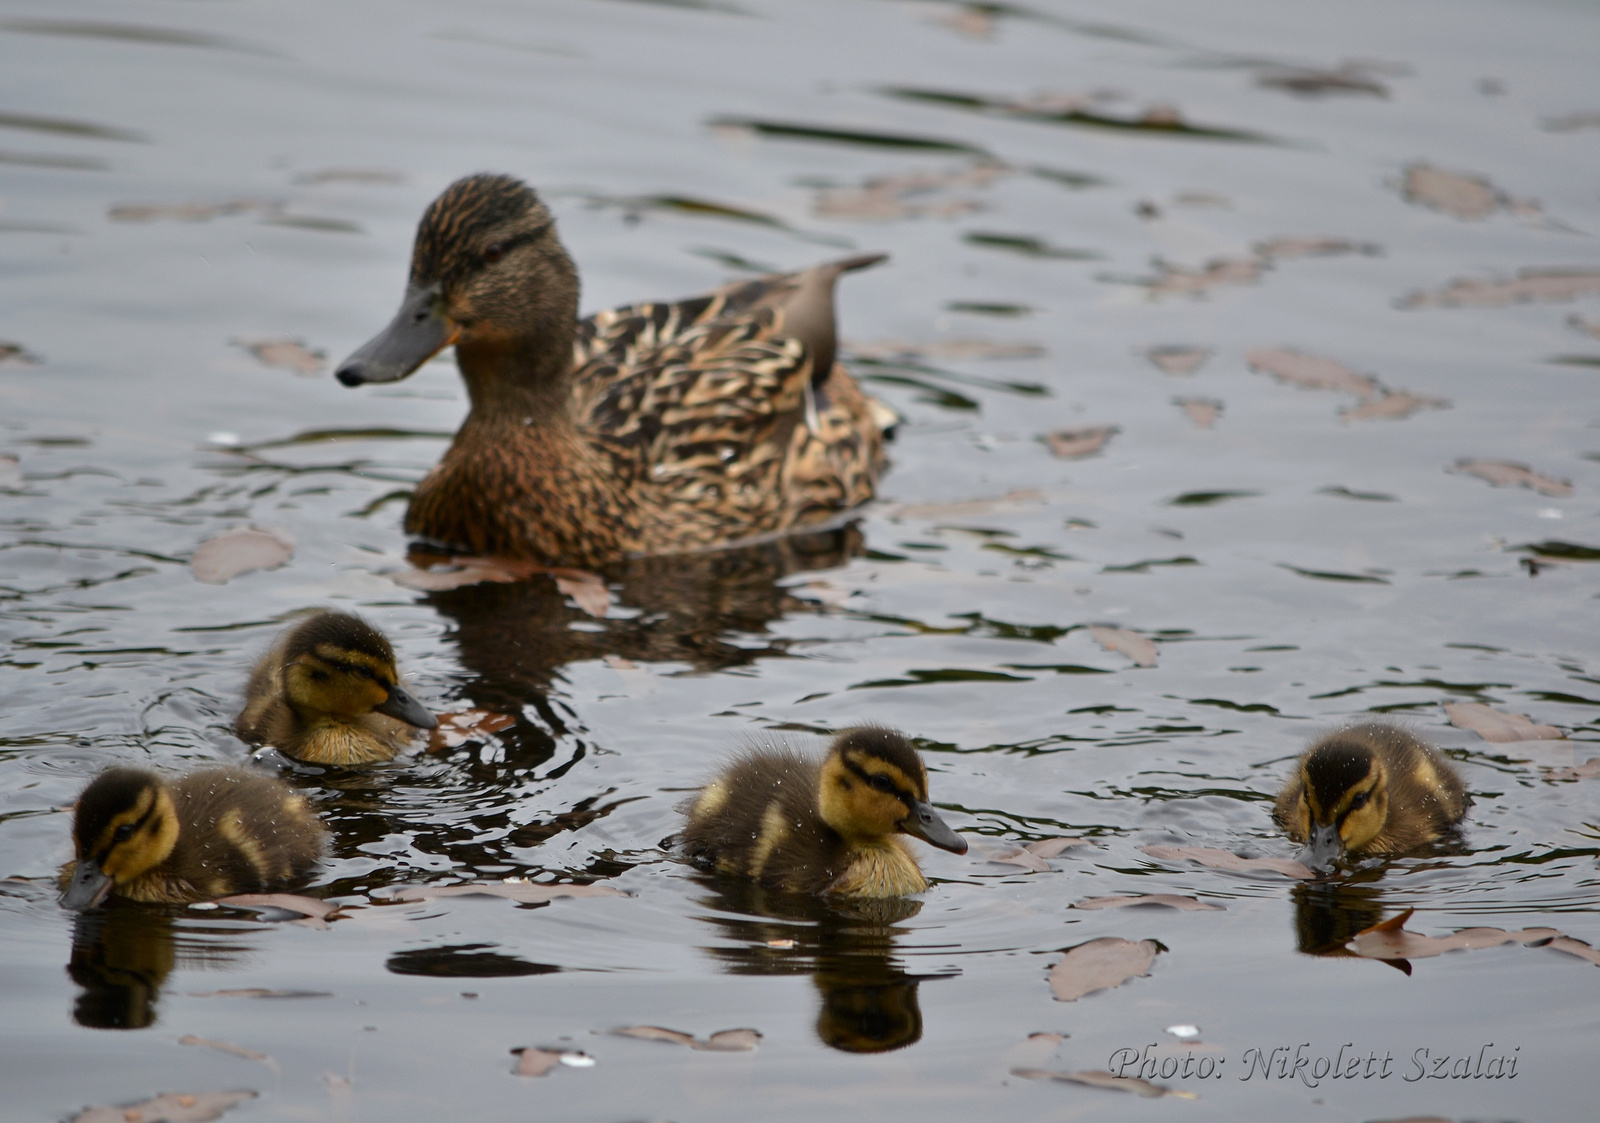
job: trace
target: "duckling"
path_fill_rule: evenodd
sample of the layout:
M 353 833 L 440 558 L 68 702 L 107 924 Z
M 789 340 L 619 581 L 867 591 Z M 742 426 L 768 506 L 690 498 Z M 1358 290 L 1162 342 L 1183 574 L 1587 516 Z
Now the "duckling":
M 865 255 L 739 283 L 687 300 L 620 307 L 578 320 L 578 271 L 556 234 L 553 216 L 532 189 L 511 176 L 479 174 L 455 182 L 427 208 L 417 232 L 406 295 L 396 319 L 337 368 L 337 378 L 347 386 L 403 380 L 445 346 L 453 345 L 472 408 L 442 460 L 416 488 L 404 522 L 407 534 L 446 551 L 512 557 L 550 566 L 591 568 L 630 555 L 691 551 L 817 524 L 870 499 L 883 464 L 883 431 L 895 415 L 865 395 L 837 359 L 833 287 L 840 274 L 876 264 L 883 255 Z
M 1405 728 L 1383 722 L 1368 722 L 1346 728 L 1315 740 L 1300 758 L 1295 774 L 1276 798 L 1275 817 L 1293 840 L 1309 843 L 1311 864 L 1324 869 L 1344 855 L 1393 855 L 1407 852 L 1444 837 L 1461 820 L 1470 801 L 1455 769 L 1431 746 Z
M 76 859 L 61 870 L 62 905 L 77 910 L 95 907 L 111 894 L 142 902 L 187 903 L 279 888 L 306 874 L 321 857 L 327 832 L 308 802 L 275 777 L 239 768 L 205 768 L 170 782 L 150 771 L 116 766 L 101 773 L 87 786 L 76 804 L 73 826 Z
M 385 637 L 359 616 L 323 610 L 285 631 L 253 670 L 246 691 L 246 704 L 236 721 L 235 733 L 249 744 L 270 744 L 288 756 L 312 763 L 348 766 L 389 760 L 407 746 L 417 731 L 437 728 L 437 719 L 400 686 L 393 649 Z
M 824 759 L 806 756 L 784 745 L 754 746 L 741 754 L 682 809 L 688 819 L 681 840 L 688 857 L 722 872 L 750 877 L 778 890 L 862 898 L 896 897 L 923 891 L 928 885 L 906 843 L 896 834 L 908 834 L 956 854 L 966 853 L 967 843 L 929 806 L 926 771 L 918 754 L 902 734 L 880 727 L 862 727 L 838 734 Z

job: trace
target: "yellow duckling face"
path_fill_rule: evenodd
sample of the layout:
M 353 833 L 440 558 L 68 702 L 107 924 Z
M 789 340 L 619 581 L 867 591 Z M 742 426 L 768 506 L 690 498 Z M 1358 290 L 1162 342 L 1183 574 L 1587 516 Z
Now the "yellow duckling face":
M 353 719 L 376 711 L 422 729 L 437 728 L 437 719 L 400 686 L 393 651 L 386 638 L 361 619 L 349 614 L 325 612 L 308 619 L 290 636 L 284 652 L 283 677 L 284 694 L 293 710 L 312 722 L 320 718 Z
M 940 848 L 959 854 L 967 852 L 967 842 L 947 825 L 927 801 L 927 774 L 917 753 L 900 733 L 868 726 L 839 735 L 822 767 L 819 809 L 824 821 L 848 841 L 865 842 L 882 839 L 896 832 L 910 834 Z
M 171 854 L 180 833 L 176 812 L 170 793 L 157 775 L 132 768 L 113 768 L 101 774 L 85 789 L 76 806 L 73 831 L 77 865 L 61 900 L 64 907 L 81 910 L 99 905 L 117 885 L 127 883 L 156 867 Z
M 1322 743 L 1301 761 L 1301 794 L 1296 812 L 1300 834 L 1309 840 L 1311 864 L 1324 869 L 1347 852 L 1358 852 L 1382 832 L 1388 817 L 1388 780 L 1385 765 L 1368 746 L 1350 741 L 1334 739 Z
M 444 347 L 454 344 L 463 373 L 493 368 L 499 359 L 519 357 L 523 341 L 563 342 L 575 332 L 579 286 L 576 268 L 555 234 L 553 217 L 529 187 L 511 176 L 485 174 L 460 179 L 430 204 L 420 224 L 414 248 L 409 283 L 400 311 L 389 326 L 344 361 L 336 375 L 347 386 L 404 379 Z

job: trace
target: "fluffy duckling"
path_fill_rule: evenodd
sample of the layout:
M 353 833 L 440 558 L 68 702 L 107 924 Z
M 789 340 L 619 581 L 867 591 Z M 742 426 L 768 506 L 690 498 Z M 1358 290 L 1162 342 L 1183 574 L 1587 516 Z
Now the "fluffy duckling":
M 866 396 L 837 362 L 833 288 L 840 274 L 876 263 L 881 255 L 861 256 L 726 286 L 702 297 L 616 308 L 578 320 L 578 271 L 557 236 L 552 215 L 531 189 L 511 176 L 482 174 L 456 181 L 428 207 L 417 231 L 406 294 L 396 319 L 337 368 L 337 378 L 347 386 L 402 380 L 451 344 L 472 406 L 445 457 L 415 489 L 404 523 L 409 535 L 449 550 L 530 560 L 543 565 L 590 568 L 631 555 L 683 552 L 816 524 L 871 498 L 884 461 L 881 437 L 893 414 Z
M 407 746 L 417 731 L 437 728 L 437 719 L 401 687 L 393 650 L 386 638 L 362 619 L 346 613 L 322 611 L 287 629 L 253 670 L 246 691 L 246 705 L 236 721 L 235 733 L 246 742 L 273 746 L 286 755 L 306 762 L 343 766 L 367 764 L 391 759 Z
M 681 843 L 690 858 L 725 873 L 747 876 L 780 890 L 865 898 L 895 897 L 924 891 L 928 885 L 901 834 L 908 834 L 956 854 L 966 853 L 967 845 L 928 804 L 927 776 L 919 755 L 900 733 L 877 727 L 863 727 L 838 734 L 824 759 L 804 755 L 786 746 L 755 746 L 741 753 L 683 809 L 687 817 Z
M 143 769 L 116 767 L 104 771 L 87 786 L 76 804 L 73 827 L 76 859 L 61 870 L 62 905 L 74 909 L 93 908 L 111 894 L 142 902 L 187 903 L 280 888 L 307 873 L 321 857 L 327 832 L 307 800 L 275 777 L 239 768 L 202 769 L 170 782 Z
M 1454 768 L 1435 749 L 1405 728 L 1382 722 L 1369 722 L 1348 727 L 1316 740 L 1300 758 L 1295 773 L 1276 799 L 1275 814 L 1281 826 L 1297 841 L 1309 843 L 1311 865 L 1325 869 L 1342 855 L 1391 855 L 1404 853 L 1441 838 L 1461 820 L 1470 801 Z

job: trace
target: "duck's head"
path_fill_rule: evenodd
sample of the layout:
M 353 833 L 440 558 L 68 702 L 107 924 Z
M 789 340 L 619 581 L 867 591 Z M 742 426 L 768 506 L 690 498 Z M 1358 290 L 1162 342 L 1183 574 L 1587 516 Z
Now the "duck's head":
M 386 638 L 362 619 L 347 613 L 320 612 L 298 625 L 286 639 L 281 670 L 283 691 L 291 708 L 305 720 L 357 718 L 376 711 L 421 729 L 436 729 L 438 720 L 400 685 L 393 649 Z
M 455 345 L 459 364 L 473 389 L 473 379 L 513 368 L 521 377 L 547 377 L 563 370 L 543 371 L 540 362 L 570 365 L 571 341 L 575 331 L 579 286 L 576 268 L 556 235 L 553 217 L 531 188 L 509 175 L 479 174 L 456 181 L 431 203 L 419 225 L 412 257 L 409 283 L 399 313 L 385 329 L 351 355 L 335 372 L 345 386 L 402 380 L 445 347 Z
M 1370 746 L 1335 733 L 1314 745 L 1300 760 L 1300 800 L 1294 812 L 1299 830 L 1309 841 L 1310 865 L 1326 869 L 1348 851 L 1358 851 L 1383 831 L 1388 815 L 1388 776 L 1386 766 Z
M 929 804 L 926 771 L 916 751 L 901 734 L 880 727 L 864 727 L 843 732 L 834 741 L 821 770 L 819 806 L 823 820 L 846 839 L 864 841 L 880 839 L 897 832 L 913 835 L 939 848 L 963 855 L 967 849 L 967 841 L 953 831 Z
M 99 905 L 117 885 L 132 881 L 158 865 L 170 855 L 178 839 L 179 825 L 172 797 L 159 775 L 139 769 L 119 767 L 104 771 L 89 784 L 76 803 L 73 828 L 76 866 L 60 901 L 64 907 L 81 910 Z

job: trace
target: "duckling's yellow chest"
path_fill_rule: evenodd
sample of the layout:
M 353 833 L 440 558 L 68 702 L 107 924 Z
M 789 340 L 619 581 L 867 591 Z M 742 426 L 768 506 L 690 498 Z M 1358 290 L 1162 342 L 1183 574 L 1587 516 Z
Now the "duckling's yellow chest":
M 827 888 L 826 892 L 842 896 L 873 898 L 897 897 L 923 892 L 928 885 L 917 864 L 904 845 L 898 839 L 891 838 L 854 849 L 848 866 Z
M 314 723 L 288 752 L 297 759 L 310 763 L 345 766 L 375 763 L 392 759 L 405 742 L 399 737 L 383 737 L 357 723 L 338 720 L 325 720 Z

